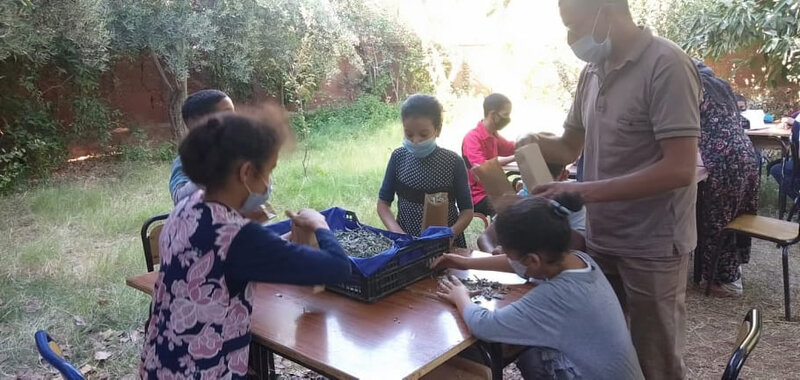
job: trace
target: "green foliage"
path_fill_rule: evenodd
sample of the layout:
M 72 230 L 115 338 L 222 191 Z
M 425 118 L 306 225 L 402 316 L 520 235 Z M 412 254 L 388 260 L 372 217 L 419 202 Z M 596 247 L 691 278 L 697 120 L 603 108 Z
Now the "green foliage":
M 60 165 L 66 157 L 66 145 L 60 125 L 52 118 L 48 103 L 41 101 L 31 101 L 25 97 L 2 95 L 0 105 L 0 113 L 3 117 L 5 123 L 0 141 L 0 189 L 0 193 L 8 192 L 23 180 L 29 177 L 45 175 L 52 169 Z
M 365 75 L 362 84 L 363 89 L 368 93 L 384 98 L 390 98 L 398 102 L 414 92 L 432 92 L 432 80 L 426 62 L 427 51 L 423 48 L 421 39 L 404 25 L 396 21 L 396 17 L 387 9 L 362 0 L 340 0 L 338 4 L 347 26 L 357 37 L 356 51 L 363 65 Z
M 795 0 L 691 0 L 678 3 L 673 12 L 673 28 L 670 35 L 687 49 L 703 57 L 719 58 L 728 54 L 745 51 L 759 53 L 749 55 L 742 63 L 755 64 L 761 58 L 765 64 L 767 84 L 773 86 L 780 84 L 783 79 L 796 83 L 800 82 L 800 3 Z
M 107 16 L 102 0 L 66 0 L 62 1 L 0 1 L 0 77 L 17 78 L 0 82 L 0 130 L 4 131 L 0 139 L 0 149 L 3 153 L 0 162 L 0 192 L 8 191 L 27 178 L 45 175 L 63 163 L 66 153 L 66 144 L 77 138 L 103 139 L 110 128 L 116 125 L 116 115 L 98 98 L 97 79 L 100 73 L 107 68 L 110 39 L 106 23 Z M 40 79 L 44 72 L 60 84 L 51 86 L 69 88 L 76 96 L 71 100 L 75 121 L 67 128 L 62 127 L 56 119 L 56 111 L 45 98 Z
M 77 51 L 83 65 L 100 69 L 105 68 L 108 58 L 109 34 L 105 25 L 106 18 L 102 0 L 64 0 L 58 1 L 26 0 L 2 0 L 0 4 L 0 62 L 8 59 L 38 65 L 46 64 L 55 56 L 61 53 L 64 47 L 69 47 Z
M 371 132 L 383 126 L 388 122 L 399 120 L 400 111 L 398 105 L 383 103 L 375 95 L 364 95 L 351 104 L 343 107 L 333 108 L 326 108 L 307 113 L 303 119 L 316 136 L 337 136 L 337 138 L 354 137 L 359 136 L 367 132 Z M 294 128 L 298 128 L 296 117 L 292 120 Z
M 276 96 L 297 113 L 294 123 L 303 138 L 307 138 L 317 123 L 313 116 L 307 123 L 304 111 L 324 83 L 344 62 L 357 70 L 348 80 L 374 96 L 353 106 L 359 109 L 382 108 L 381 99 L 400 100 L 410 93 L 431 90 L 431 81 L 426 61 L 427 52 L 416 35 L 401 25 L 392 14 L 368 0 L 127 0 L 0 0 L 0 78 L 17 78 L 0 82 L 0 129 L 5 135 L 0 141 L 4 159 L 0 163 L 2 189 L 31 175 L 43 174 L 61 163 L 67 143 L 82 140 L 107 142 L 121 115 L 99 98 L 99 77 L 108 67 L 109 60 L 130 57 L 152 59 L 159 71 L 175 137 L 180 138 L 186 132 L 179 110 L 186 96 L 188 77 L 200 71 L 217 87 L 247 98 L 257 89 Z M 50 88 L 63 88 L 74 117 L 70 125 L 61 126 L 57 120 L 66 102 L 59 101 L 58 107 L 49 105 L 42 88 L 44 75 L 57 82 Z M 122 149 L 124 159 L 134 161 L 159 159 L 175 147 L 160 149 L 138 142 Z M 357 113 L 361 119 L 370 122 L 382 117 Z
M 174 142 L 166 142 L 155 144 L 149 142 L 145 131 L 141 129 L 134 129 L 132 133 L 133 142 L 120 146 L 119 151 L 121 160 L 129 162 L 164 162 L 171 161 L 177 156 L 177 150 Z

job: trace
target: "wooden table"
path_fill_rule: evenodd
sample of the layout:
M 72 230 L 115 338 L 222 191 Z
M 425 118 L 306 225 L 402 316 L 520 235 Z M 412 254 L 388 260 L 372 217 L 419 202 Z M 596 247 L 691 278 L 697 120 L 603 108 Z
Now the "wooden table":
M 470 334 L 454 307 L 438 299 L 435 294 L 437 284 L 434 278 L 426 278 L 373 304 L 364 303 L 330 292 L 314 293 L 310 287 L 259 283 L 255 287 L 251 328 L 256 351 L 260 348 L 280 355 L 326 376 L 339 379 L 417 379 L 478 341 Z M 524 282 L 517 275 L 479 271 L 459 271 L 454 273 L 461 278 L 475 274 L 481 277 L 509 284 L 520 284 Z M 502 307 L 518 299 L 530 289 L 531 285 L 511 285 L 511 291 L 504 300 L 483 301 L 481 305 L 491 309 Z M 127 285 L 151 295 L 157 271 L 126 279 Z M 251 354 L 251 362 L 259 356 Z M 492 358 L 493 368 L 497 360 Z

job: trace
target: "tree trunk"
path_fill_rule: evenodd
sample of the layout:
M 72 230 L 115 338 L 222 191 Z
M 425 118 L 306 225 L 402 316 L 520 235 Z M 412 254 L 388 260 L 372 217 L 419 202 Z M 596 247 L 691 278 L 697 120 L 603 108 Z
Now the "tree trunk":
M 185 124 L 182 117 L 182 106 L 187 97 L 187 80 L 179 80 L 175 79 L 176 85 L 169 93 L 169 107 L 168 111 L 169 115 L 170 123 L 176 142 L 180 142 L 188 132 L 187 126 Z
M 165 71 L 157 54 L 151 50 L 151 56 L 156 67 L 161 77 L 164 88 L 165 99 L 168 103 L 168 115 L 170 120 L 170 124 L 176 143 L 180 143 L 181 139 L 189 132 L 183 121 L 182 114 L 182 106 L 187 97 L 187 79 L 179 80 L 172 72 L 169 79 L 166 71 Z

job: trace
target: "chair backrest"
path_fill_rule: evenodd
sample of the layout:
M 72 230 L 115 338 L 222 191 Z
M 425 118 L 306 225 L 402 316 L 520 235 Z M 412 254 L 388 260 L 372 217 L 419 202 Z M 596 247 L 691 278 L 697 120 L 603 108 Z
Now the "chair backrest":
M 148 219 L 143 225 L 141 231 L 141 236 L 147 269 L 148 273 L 154 270 L 154 266 L 160 262 L 159 251 L 159 239 L 161 231 L 162 231 L 164 222 L 167 218 L 169 214 L 162 214 Z
M 726 380 L 733 380 L 737 379 L 746 359 L 756 346 L 760 338 L 762 327 L 762 320 L 758 309 L 752 309 L 746 316 L 739 330 L 737 337 L 737 345 L 729 360 L 721 379 Z
M 42 358 L 59 371 L 66 380 L 83 380 L 84 378 L 78 370 L 71 364 L 65 360 L 59 347 L 45 331 L 40 330 L 35 333 L 35 341 L 37 349 Z

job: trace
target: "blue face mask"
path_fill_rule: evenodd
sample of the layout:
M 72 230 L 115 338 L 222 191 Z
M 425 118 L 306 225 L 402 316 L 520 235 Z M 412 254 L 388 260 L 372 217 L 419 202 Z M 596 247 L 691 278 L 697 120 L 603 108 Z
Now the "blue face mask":
M 249 193 L 248 197 L 239 212 L 243 214 L 248 214 L 254 212 L 260 208 L 264 204 L 268 201 L 272 192 L 272 184 L 265 181 L 266 188 L 266 192 L 262 194 L 255 193 L 250 190 L 245 182 L 245 186 Z
M 435 139 L 436 138 L 432 138 L 416 144 L 412 143 L 408 138 L 404 138 L 403 143 L 403 147 L 408 151 L 418 158 L 424 158 L 430 155 L 435 150 L 437 146 Z
M 605 61 L 612 51 L 612 46 L 610 38 L 609 39 L 611 29 L 610 26 L 604 42 L 599 43 L 594 40 L 594 36 L 600 13 L 602 11 L 602 7 L 598 12 L 596 16 L 593 28 L 591 33 L 577 40 L 570 46 L 576 56 L 580 59 L 588 63 L 600 64 Z

